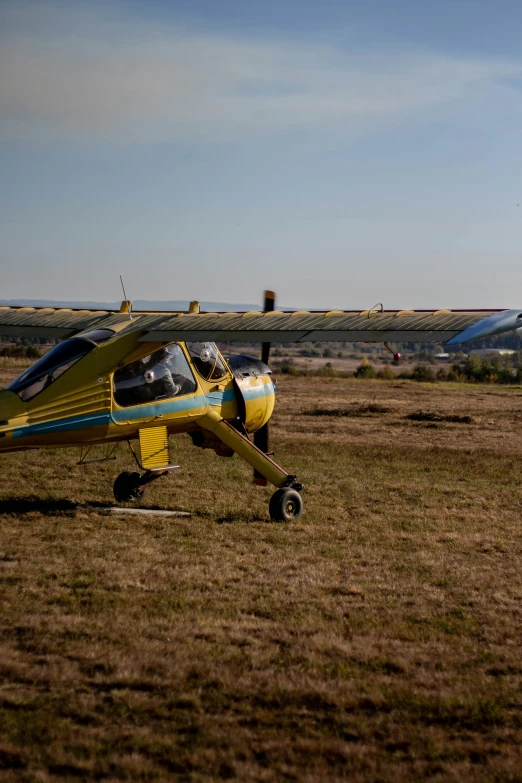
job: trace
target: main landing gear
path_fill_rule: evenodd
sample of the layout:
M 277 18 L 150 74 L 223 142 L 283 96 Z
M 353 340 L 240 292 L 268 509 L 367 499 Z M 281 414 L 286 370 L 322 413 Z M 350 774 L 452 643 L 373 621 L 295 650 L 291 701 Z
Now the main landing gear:
M 125 471 L 118 475 L 113 486 L 113 491 L 116 501 L 121 502 L 126 502 L 142 498 L 147 487 L 161 476 L 168 471 L 155 471 L 147 471 L 142 475 L 135 471 Z
M 141 499 L 144 495 L 147 487 L 165 473 L 157 471 L 147 471 L 142 475 L 136 471 L 123 471 L 116 479 L 113 486 L 114 496 L 117 502 L 127 502 Z M 271 520 L 277 522 L 293 521 L 300 518 L 303 511 L 303 500 L 298 490 L 291 487 L 284 487 L 276 490 L 269 502 L 269 511 Z
M 141 499 L 145 493 L 147 487 L 167 472 L 153 471 L 147 471 L 142 475 L 136 471 L 123 471 L 116 479 L 113 486 L 114 496 L 117 502 L 127 502 Z M 295 521 L 301 517 L 303 510 L 303 501 L 299 491 L 301 485 L 296 483 L 294 487 L 290 486 L 277 489 L 271 498 L 269 504 L 269 511 L 271 520 L 277 522 Z
M 269 482 L 277 488 L 269 503 L 270 518 L 274 521 L 281 522 L 299 519 L 303 511 L 303 503 L 300 493 L 303 487 L 294 475 L 289 475 L 267 454 L 228 421 L 223 419 L 216 411 L 211 409 L 196 422 L 203 434 L 203 441 L 195 444 L 204 447 L 205 443 L 216 442 L 222 444 L 222 448 L 241 457 L 255 469 L 255 482 L 260 484 L 259 478 L 264 479 L 263 484 Z M 138 466 L 146 471 L 141 475 L 137 472 L 123 472 L 117 478 L 114 484 L 114 494 L 117 502 L 126 502 L 142 497 L 146 487 L 166 472 L 180 466 L 168 465 L 156 468 L 149 465 L 149 469 L 135 455 Z M 140 442 L 145 439 L 140 429 Z M 144 432 L 153 433 L 153 427 Z M 166 441 L 166 426 L 164 436 Z

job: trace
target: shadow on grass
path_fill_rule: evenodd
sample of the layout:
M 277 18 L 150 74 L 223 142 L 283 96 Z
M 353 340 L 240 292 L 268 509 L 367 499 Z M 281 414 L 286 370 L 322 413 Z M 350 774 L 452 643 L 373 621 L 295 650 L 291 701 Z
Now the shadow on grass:
M 228 512 L 228 513 L 217 518 L 216 521 L 218 524 L 231 523 L 244 523 L 249 524 L 256 523 L 273 524 L 271 520 L 267 516 L 263 516 L 257 513 Z
M 40 498 L 36 496 L 30 496 L 26 497 L 7 497 L 0 499 L 0 514 L 9 515 L 19 515 L 31 513 L 39 513 L 43 515 L 61 515 L 72 516 L 79 511 L 89 511 L 108 512 L 109 508 L 116 507 L 111 504 L 100 502 L 91 502 L 77 503 L 67 499 L 45 498 Z M 135 509 L 141 509 L 145 511 L 169 511 L 172 509 L 166 509 L 159 506 L 146 506 L 136 505 Z
M 46 515 L 66 514 L 71 515 L 75 513 L 79 505 L 67 499 L 44 498 L 33 496 L 28 497 L 9 497 L 0 499 L 0 514 L 8 514 L 17 515 L 35 512 Z
M 110 508 L 123 507 L 127 506 L 132 509 L 141 510 L 147 512 L 156 511 L 161 512 L 173 510 L 154 505 L 144 506 L 132 503 L 115 505 L 101 502 L 87 502 L 79 503 L 63 498 L 41 498 L 33 495 L 25 497 L 12 496 L 0 498 L 0 515 L 7 515 L 20 516 L 25 514 L 36 513 L 46 516 L 63 516 L 72 517 L 78 512 L 93 511 L 108 515 Z M 251 523 L 273 524 L 268 516 L 264 516 L 255 512 L 229 512 L 216 518 L 213 514 L 208 513 L 192 514 L 199 517 L 212 518 L 219 524 L 234 523 L 253 524 Z

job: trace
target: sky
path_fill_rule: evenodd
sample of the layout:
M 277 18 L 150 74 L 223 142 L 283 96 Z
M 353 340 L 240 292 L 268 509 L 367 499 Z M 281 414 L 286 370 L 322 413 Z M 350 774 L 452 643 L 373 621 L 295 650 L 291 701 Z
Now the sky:
M 264 288 L 274 288 L 281 305 L 314 309 L 366 309 L 381 301 L 385 308 L 521 307 L 522 301 L 522 45 L 522 4 L 517 0 L 323 0 L 136 0 L 73 2 L 0 0 L 0 298 L 113 301 L 119 296 L 121 273 L 130 299 L 192 299 L 242 303 L 260 301 Z

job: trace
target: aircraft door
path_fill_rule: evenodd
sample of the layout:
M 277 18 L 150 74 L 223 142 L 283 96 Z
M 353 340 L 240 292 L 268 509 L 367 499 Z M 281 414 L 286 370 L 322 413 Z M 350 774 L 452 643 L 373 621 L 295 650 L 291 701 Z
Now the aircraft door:
M 183 417 L 196 408 L 199 416 L 207 406 L 203 396 L 199 393 L 198 386 L 186 357 L 180 345 L 172 344 L 161 348 L 150 354 L 132 362 L 117 370 L 113 377 L 113 401 L 112 418 L 116 424 L 125 424 L 141 419 L 153 419 L 158 416 L 172 418 Z

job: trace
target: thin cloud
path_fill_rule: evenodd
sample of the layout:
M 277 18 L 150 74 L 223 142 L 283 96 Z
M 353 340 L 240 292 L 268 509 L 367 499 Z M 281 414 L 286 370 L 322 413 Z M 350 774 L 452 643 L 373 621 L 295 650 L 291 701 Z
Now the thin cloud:
M 505 81 L 522 76 L 522 63 L 458 59 L 434 54 L 349 52 L 331 47 L 277 40 L 248 40 L 216 33 L 194 33 L 174 24 L 162 25 L 132 17 L 131 11 L 109 5 L 69 6 L 7 2 L 3 10 L 0 68 L 3 74 L 0 86 L 1 138 L 69 138 L 74 140 L 148 142 L 197 138 L 236 138 L 243 135 L 316 127 L 335 127 L 358 131 L 376 122 L 390 122 L 406 116 L 421 116 L 428 110 L 458 101 L 460 105 L 478 100 L 488 90 L 506 90 Z

